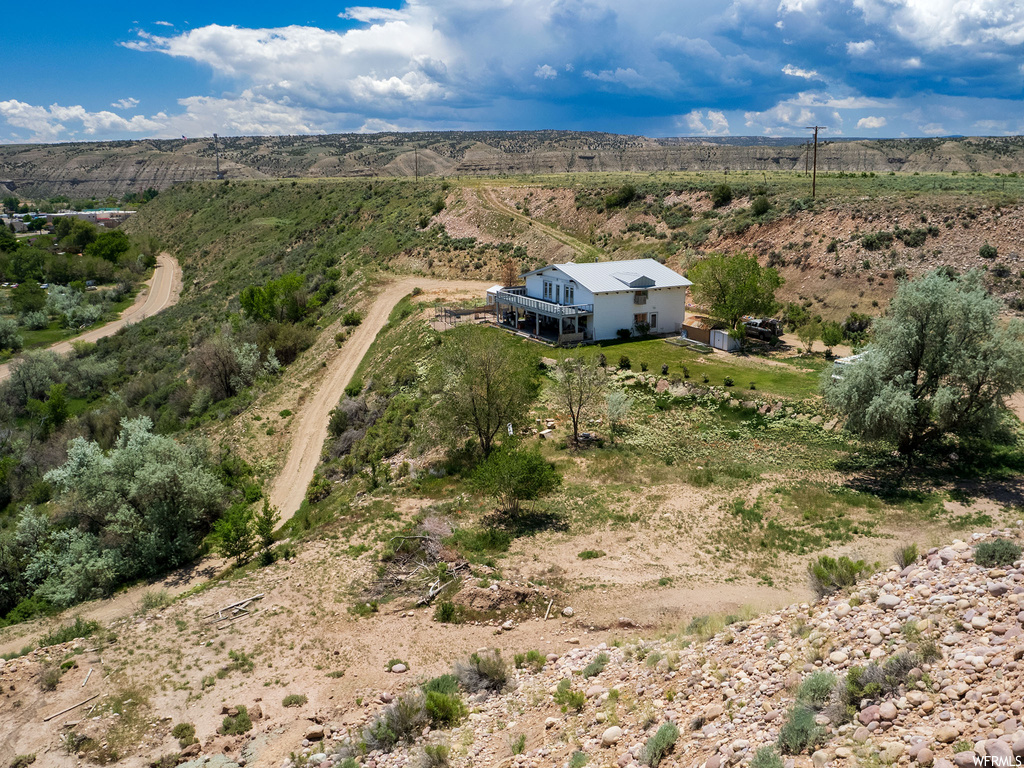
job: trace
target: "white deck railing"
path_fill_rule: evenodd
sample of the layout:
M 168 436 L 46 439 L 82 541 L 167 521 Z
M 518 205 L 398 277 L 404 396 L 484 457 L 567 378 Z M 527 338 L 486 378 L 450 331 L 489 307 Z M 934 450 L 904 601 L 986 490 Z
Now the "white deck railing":
M 555 317 L 562 317 L 593 313 L 593 304 L 586 304 L 563 305 L 527 296 L 518 291 L 525 291 L 525 288 L 514 288 L 497 291 L 495 295 L 495 302 L 517 307 Z

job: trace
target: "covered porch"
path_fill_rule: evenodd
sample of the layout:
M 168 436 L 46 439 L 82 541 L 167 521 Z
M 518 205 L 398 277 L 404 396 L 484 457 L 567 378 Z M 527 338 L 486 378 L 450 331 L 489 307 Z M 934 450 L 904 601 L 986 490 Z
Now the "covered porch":
M 564 305 L 525 296 L 525 288 L 506 288 L 494 293 L 496 322 L 500 325 L 557 344 L 577 344 L 593 340 L 593 305 Z

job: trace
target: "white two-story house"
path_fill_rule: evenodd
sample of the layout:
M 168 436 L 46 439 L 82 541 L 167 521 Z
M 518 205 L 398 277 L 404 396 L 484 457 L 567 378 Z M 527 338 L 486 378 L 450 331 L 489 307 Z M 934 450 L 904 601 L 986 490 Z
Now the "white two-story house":
M 499 324 L 556 342 L 574 343 L 615 339 L 622 328 L 637 333 L 675 333 L 684 321 L 687 287 L 692 284 L 684 277 L 653 259 L 635 260 L 580 264 L 552 264 L 522 275 L 526 286 L 514 287 L 496 287 L 489 292 Z

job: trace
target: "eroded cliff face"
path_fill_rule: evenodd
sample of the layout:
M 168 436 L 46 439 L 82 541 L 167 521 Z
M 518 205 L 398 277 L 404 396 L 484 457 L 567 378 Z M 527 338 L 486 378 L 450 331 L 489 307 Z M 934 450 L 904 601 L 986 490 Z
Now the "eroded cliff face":
M 810 153 L 806 144 L 758 138 L 706 139 L 652 139 L 638 136 L 550 131 L 516 132 L 434 133 L 220 138 L 218 166 L 226 179 L 250 179 L 291 177 L 432 176 L 641 171 L 804 170 Z M 218 158 L 211 138 L 155 140 L 0 147 L 0 192 L 31 197 L 54 196 L 89 197 L 165 188 L 173 183 L 216 178 Z M 1024 138 L 1011 137 L 824 142 L 818 148 L 819 172 L 961 172 L 1006 173 L 1024 171 Z

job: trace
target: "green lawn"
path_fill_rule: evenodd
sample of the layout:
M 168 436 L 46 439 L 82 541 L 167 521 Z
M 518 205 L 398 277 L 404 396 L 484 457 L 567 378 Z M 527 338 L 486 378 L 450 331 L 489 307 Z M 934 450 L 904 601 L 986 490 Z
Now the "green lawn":
M 63 328 L 58 321 L 51 321 L 47 328 L 39 330 L 30 330 L 23 328 L 18 330 L 23 339 L 25 349 L 34 349 L 47 347 L 62 340 L 76 335 L 79 331 Z

